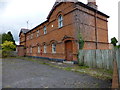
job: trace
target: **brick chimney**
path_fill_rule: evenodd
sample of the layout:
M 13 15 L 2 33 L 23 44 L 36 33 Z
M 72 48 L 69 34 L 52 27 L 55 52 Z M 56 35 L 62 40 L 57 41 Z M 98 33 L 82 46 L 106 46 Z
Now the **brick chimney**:
M 96 0 L 88 0 L 88 4 L 87 5 L 97 10 L 98 5 L 97 7 L 96 3 Z
M 56 2 L 78 2 L 78 0 L 56 0 Z

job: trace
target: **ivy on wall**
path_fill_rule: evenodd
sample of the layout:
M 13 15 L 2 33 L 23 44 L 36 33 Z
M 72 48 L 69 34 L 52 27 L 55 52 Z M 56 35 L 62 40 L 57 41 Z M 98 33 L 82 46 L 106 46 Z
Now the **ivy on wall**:
M 84 45 L 84 41 L 82 37 L 81 33 L 78 33 L 78 37 L 79 49 L 83 49 Z

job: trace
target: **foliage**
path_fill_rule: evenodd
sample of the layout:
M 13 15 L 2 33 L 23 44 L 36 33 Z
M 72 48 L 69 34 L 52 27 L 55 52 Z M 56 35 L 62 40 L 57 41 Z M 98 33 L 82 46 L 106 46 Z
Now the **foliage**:
M 78 33 L 78 37 L 79 49 L 83 49 L 84 45 L 84 41 L 80 32 Z M 79 58 L 79 53 L 80 53 L 78 49 L 78 54 L 77 55 L 78 61 L 80 61 Z M 78 63 L 81 65 L 82 67 L 84 64 L 82 61 Z
M 15 44 L 16 46 L 15 41 L 11 32 L 10 31 L 7 33 L 10 37 L 10 41 L 13 42 L 14 46 Z
M 120 48 L 120 45 L 116 46 L 119 48 Z
M 14 51 L 16 48 L 17 47 L 13 44 L 14 43 L 10 41 L 6 41 L 2 44 L 1 44 L 3 52 L 4 51 Z
M 2 34 L 0 34 L 0 44 L 2 44 Z
M 2 58 L 2 50 L 0 50 L 0 58 Z
M 119 49 L 120 47 L 120 45 L 117 45 L 118 41 L 114 36 L 112 39 L 111 37 L 111 44 L 113 44 L 114 48 Z
M 2 57 L 5 58 L 3 57 L 8 57 L 10 54 L 11 53 L 4 50 L 2 50 Z
M 1 45 L 2 43 L 2 34 L 0 34 L 0 43 Z M 2 49 L 0 44 L 0 49 L 1 50 Z
M 2 58 L 10 57 L 8 58 L 12 57 L 16 57 L 17 56 L 17 52 L 13 51 L 7 51 L 3 50 L 2 53 Z
M 112 39 L 111 37 L 111 42 L 115 47 L 117 43 L 118 42 L 116 38 L 114 37 Z
M 2 35 L 2 44 L 6 41 L 10 41 L 10 36 L 8 34 L 4 33 Z
M 120 48 L 120 45 L 116 45 L 115 48 L 118 49 Z
M 81 34 L 79 32 L 78 37 L 79 49 L 83 49 L 84 45 L 84 41 Z
M 9 41 L 5 41 L 2 45 L 1 43 L 2 49 L 2 57 L 7 57 L 12 56 L 11 51 L 15 51 L 16 47 L 17 46 L 12 43 L 14 42 Z
M 3 33 L 2 36 L 2 45 L 5 41 L 9 41 L 13 42 L 14 46 L 15 44 L 16 46 L 15 41 L 13 38 L 13 36 L 10 31 L 6 34 L 7 33 Z

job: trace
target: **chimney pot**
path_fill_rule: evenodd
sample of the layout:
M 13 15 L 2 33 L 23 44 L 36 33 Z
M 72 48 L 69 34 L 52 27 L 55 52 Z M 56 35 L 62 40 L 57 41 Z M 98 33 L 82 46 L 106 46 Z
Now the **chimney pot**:
M 56 0 L 56 2 L 78 2 L 78 0 Z
M 92 4 L 96 5 L 96 0 L 88 0 L 88 3 L 92 3 Z
M 87 5 L 97 10 L 96 0 L 88 0 L 88 4 Z

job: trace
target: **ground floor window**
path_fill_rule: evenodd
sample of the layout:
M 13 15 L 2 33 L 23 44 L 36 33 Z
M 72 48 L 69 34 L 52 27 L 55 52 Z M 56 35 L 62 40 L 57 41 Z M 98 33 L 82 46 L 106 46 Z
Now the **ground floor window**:
M 54 42 L 52 45 L 52 53 L 56 53 L 56 44 Z
M 44 45 L 44 53 L 48 52 L 47 51 L 46 49 L 47 49 L 46 45 Z
M 30 47 L 30 53 L 32 53 L 32 47 Z
M 29 48 L 27 48 L 27 53 L 29 53 Z
M 40 46 L 38 46 L 38 53 L 40 53 Z

